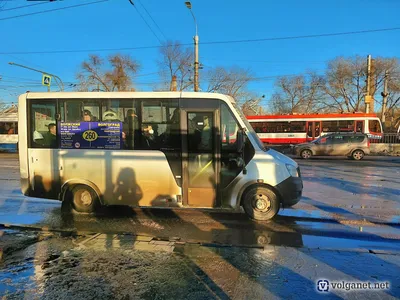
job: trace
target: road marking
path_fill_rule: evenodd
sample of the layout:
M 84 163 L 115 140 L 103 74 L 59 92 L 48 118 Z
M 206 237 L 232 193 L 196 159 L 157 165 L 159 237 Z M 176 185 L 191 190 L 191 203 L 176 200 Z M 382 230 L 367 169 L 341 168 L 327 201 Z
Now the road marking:
M 90 237 L 79 243 L 77 244 L 80 246 L 86 247 L 85 244 L 90 241 L 96 238 L 102 234 L 100 233 L 98 233 Z
M 24 199 L 21 205 L 20 206 L 20 207 L 17 214 L 20 215 L 26 212 L 27 210 L 27 201 Z

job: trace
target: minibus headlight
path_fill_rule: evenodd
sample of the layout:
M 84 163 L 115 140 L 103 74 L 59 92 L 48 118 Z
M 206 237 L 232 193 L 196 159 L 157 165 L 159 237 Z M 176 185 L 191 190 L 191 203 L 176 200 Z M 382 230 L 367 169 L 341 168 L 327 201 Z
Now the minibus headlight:
M 299 177 L 297 169 L 295 166 L 288 164 L 286 164 L 286 167 L 289 173 L 292 177 Z

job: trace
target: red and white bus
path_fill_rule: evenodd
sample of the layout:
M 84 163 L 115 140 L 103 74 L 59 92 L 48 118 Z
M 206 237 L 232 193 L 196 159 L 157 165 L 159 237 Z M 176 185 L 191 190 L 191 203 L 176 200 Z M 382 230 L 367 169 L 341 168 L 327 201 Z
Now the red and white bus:
M 279 115 L 247 116 L 247 118 L 263 143 L 270 144 L 296 144 L 311 141 L 325 134 L 336 132 L 361 132 L 366 134 L 373 140 L 380 140 L 383 134 L 380 120 L 375 114 L 355 113 L 347 114 L 321 114 Z

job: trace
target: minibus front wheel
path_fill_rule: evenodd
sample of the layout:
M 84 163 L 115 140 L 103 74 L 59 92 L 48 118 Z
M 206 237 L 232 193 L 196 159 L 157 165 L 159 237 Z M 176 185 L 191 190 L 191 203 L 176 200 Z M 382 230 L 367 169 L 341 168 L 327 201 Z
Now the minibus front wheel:
M 79 184 L 72 187 L 70 191 L 70 200 L 73 207 L 77 212 L 86 213 L 91 213 L 96 211 L 100 202 L 96 193 L 93 189 L 88 186 L 81 184 Z
M 280 203 L 279 198 L 276 193 L 267 187 L 258 185 L 253 187 L 248 188 L 245 192 L 242 199 L 243 199 L 242 204 L 245 211 L 251 218 L 262 221 L 271 219 L 279 213 Z

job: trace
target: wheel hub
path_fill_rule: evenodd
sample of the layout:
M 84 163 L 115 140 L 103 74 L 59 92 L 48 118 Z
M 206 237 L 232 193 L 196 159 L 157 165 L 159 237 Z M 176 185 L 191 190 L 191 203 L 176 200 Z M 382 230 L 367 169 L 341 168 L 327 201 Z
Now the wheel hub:
M 255 200 L 255 208 L 260 211 L 265 211 L 269 209 L 271 205 L 271 204 L 268 198 L 264 195 L 257 195 L 257 196 Z
M 83 191 L 85 192 L 82 192 L 80 199 L 81 203 L 86 206 L 90 206 L 92 202 L 92 197 L 88 191 Z

